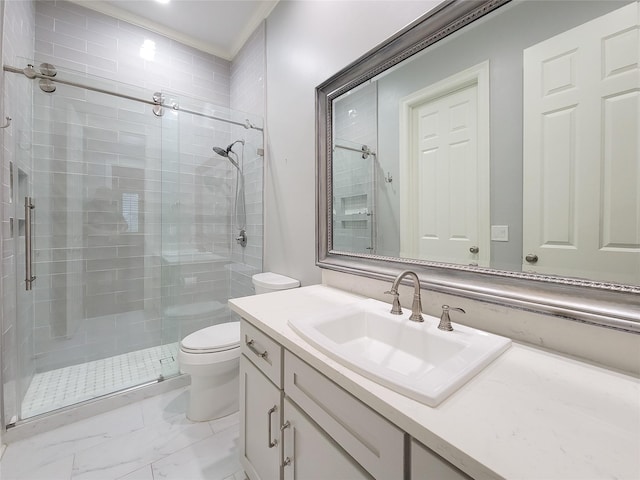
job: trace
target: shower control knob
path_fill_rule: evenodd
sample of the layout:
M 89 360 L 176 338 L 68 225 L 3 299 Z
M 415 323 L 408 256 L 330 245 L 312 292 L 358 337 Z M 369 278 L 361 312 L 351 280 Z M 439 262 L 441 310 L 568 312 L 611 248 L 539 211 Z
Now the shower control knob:
M 243 230 L 240 230 L 239 234 L 236 238 L 236 243 L 242 246 L 242 247 L 246 247 L 247 243 L 247 237 L 246 232 L 243 228 Z

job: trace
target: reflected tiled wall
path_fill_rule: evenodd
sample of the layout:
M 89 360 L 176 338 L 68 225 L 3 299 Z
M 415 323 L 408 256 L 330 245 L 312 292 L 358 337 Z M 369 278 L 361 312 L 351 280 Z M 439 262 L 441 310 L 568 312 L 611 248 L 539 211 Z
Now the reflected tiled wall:
M 374 232 L 377 213 L 375 194 L 375 182 L 383 182 L 374 155 L 364 159 L 360 153 L 342 148 L 335 148 L 333 152 L 333 184 L 334 202 L 333 247 L 339 250 L 362 253 L 377 253 L 372 249 L 376 246 Z M 376 83 L 371 83 L 363 86 L 343 97 L 335 104 L 334 117 L 336 135 L 335 144 L 359 149 L 365 144 L 373 151 L 377 151 L 377 119 L 376 115 L 377 95 Z

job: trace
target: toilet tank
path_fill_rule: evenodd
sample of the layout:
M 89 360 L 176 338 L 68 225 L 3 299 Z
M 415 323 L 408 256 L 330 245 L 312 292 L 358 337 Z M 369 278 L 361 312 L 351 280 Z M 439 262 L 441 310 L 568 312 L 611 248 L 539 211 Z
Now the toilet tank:
M 263 273 L 255 274 L 252 278 L 256 294 L 260 294 L 300 287 L 300 282 L 297 280 L 286 276 L 271 272 L 265 272 Z

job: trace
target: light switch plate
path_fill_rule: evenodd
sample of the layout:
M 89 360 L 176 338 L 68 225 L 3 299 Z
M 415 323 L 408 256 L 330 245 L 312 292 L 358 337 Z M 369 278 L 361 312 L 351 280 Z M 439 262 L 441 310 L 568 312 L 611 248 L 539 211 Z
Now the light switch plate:
M 509 227 L 506 225 L 491 225 L 491 241 L 498 241 L 507 242 L 509 239 L 509 232 L 508 234 Z

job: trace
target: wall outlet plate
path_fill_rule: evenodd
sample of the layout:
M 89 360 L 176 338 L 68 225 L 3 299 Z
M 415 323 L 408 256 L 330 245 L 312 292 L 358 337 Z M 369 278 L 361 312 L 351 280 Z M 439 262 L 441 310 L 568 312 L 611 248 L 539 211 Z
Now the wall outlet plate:
M 491 225 L 491 241 L 498 241 L 507 242 L 509 239 L 509 232 L 508 234 L 509 227 L 506 225 Z

